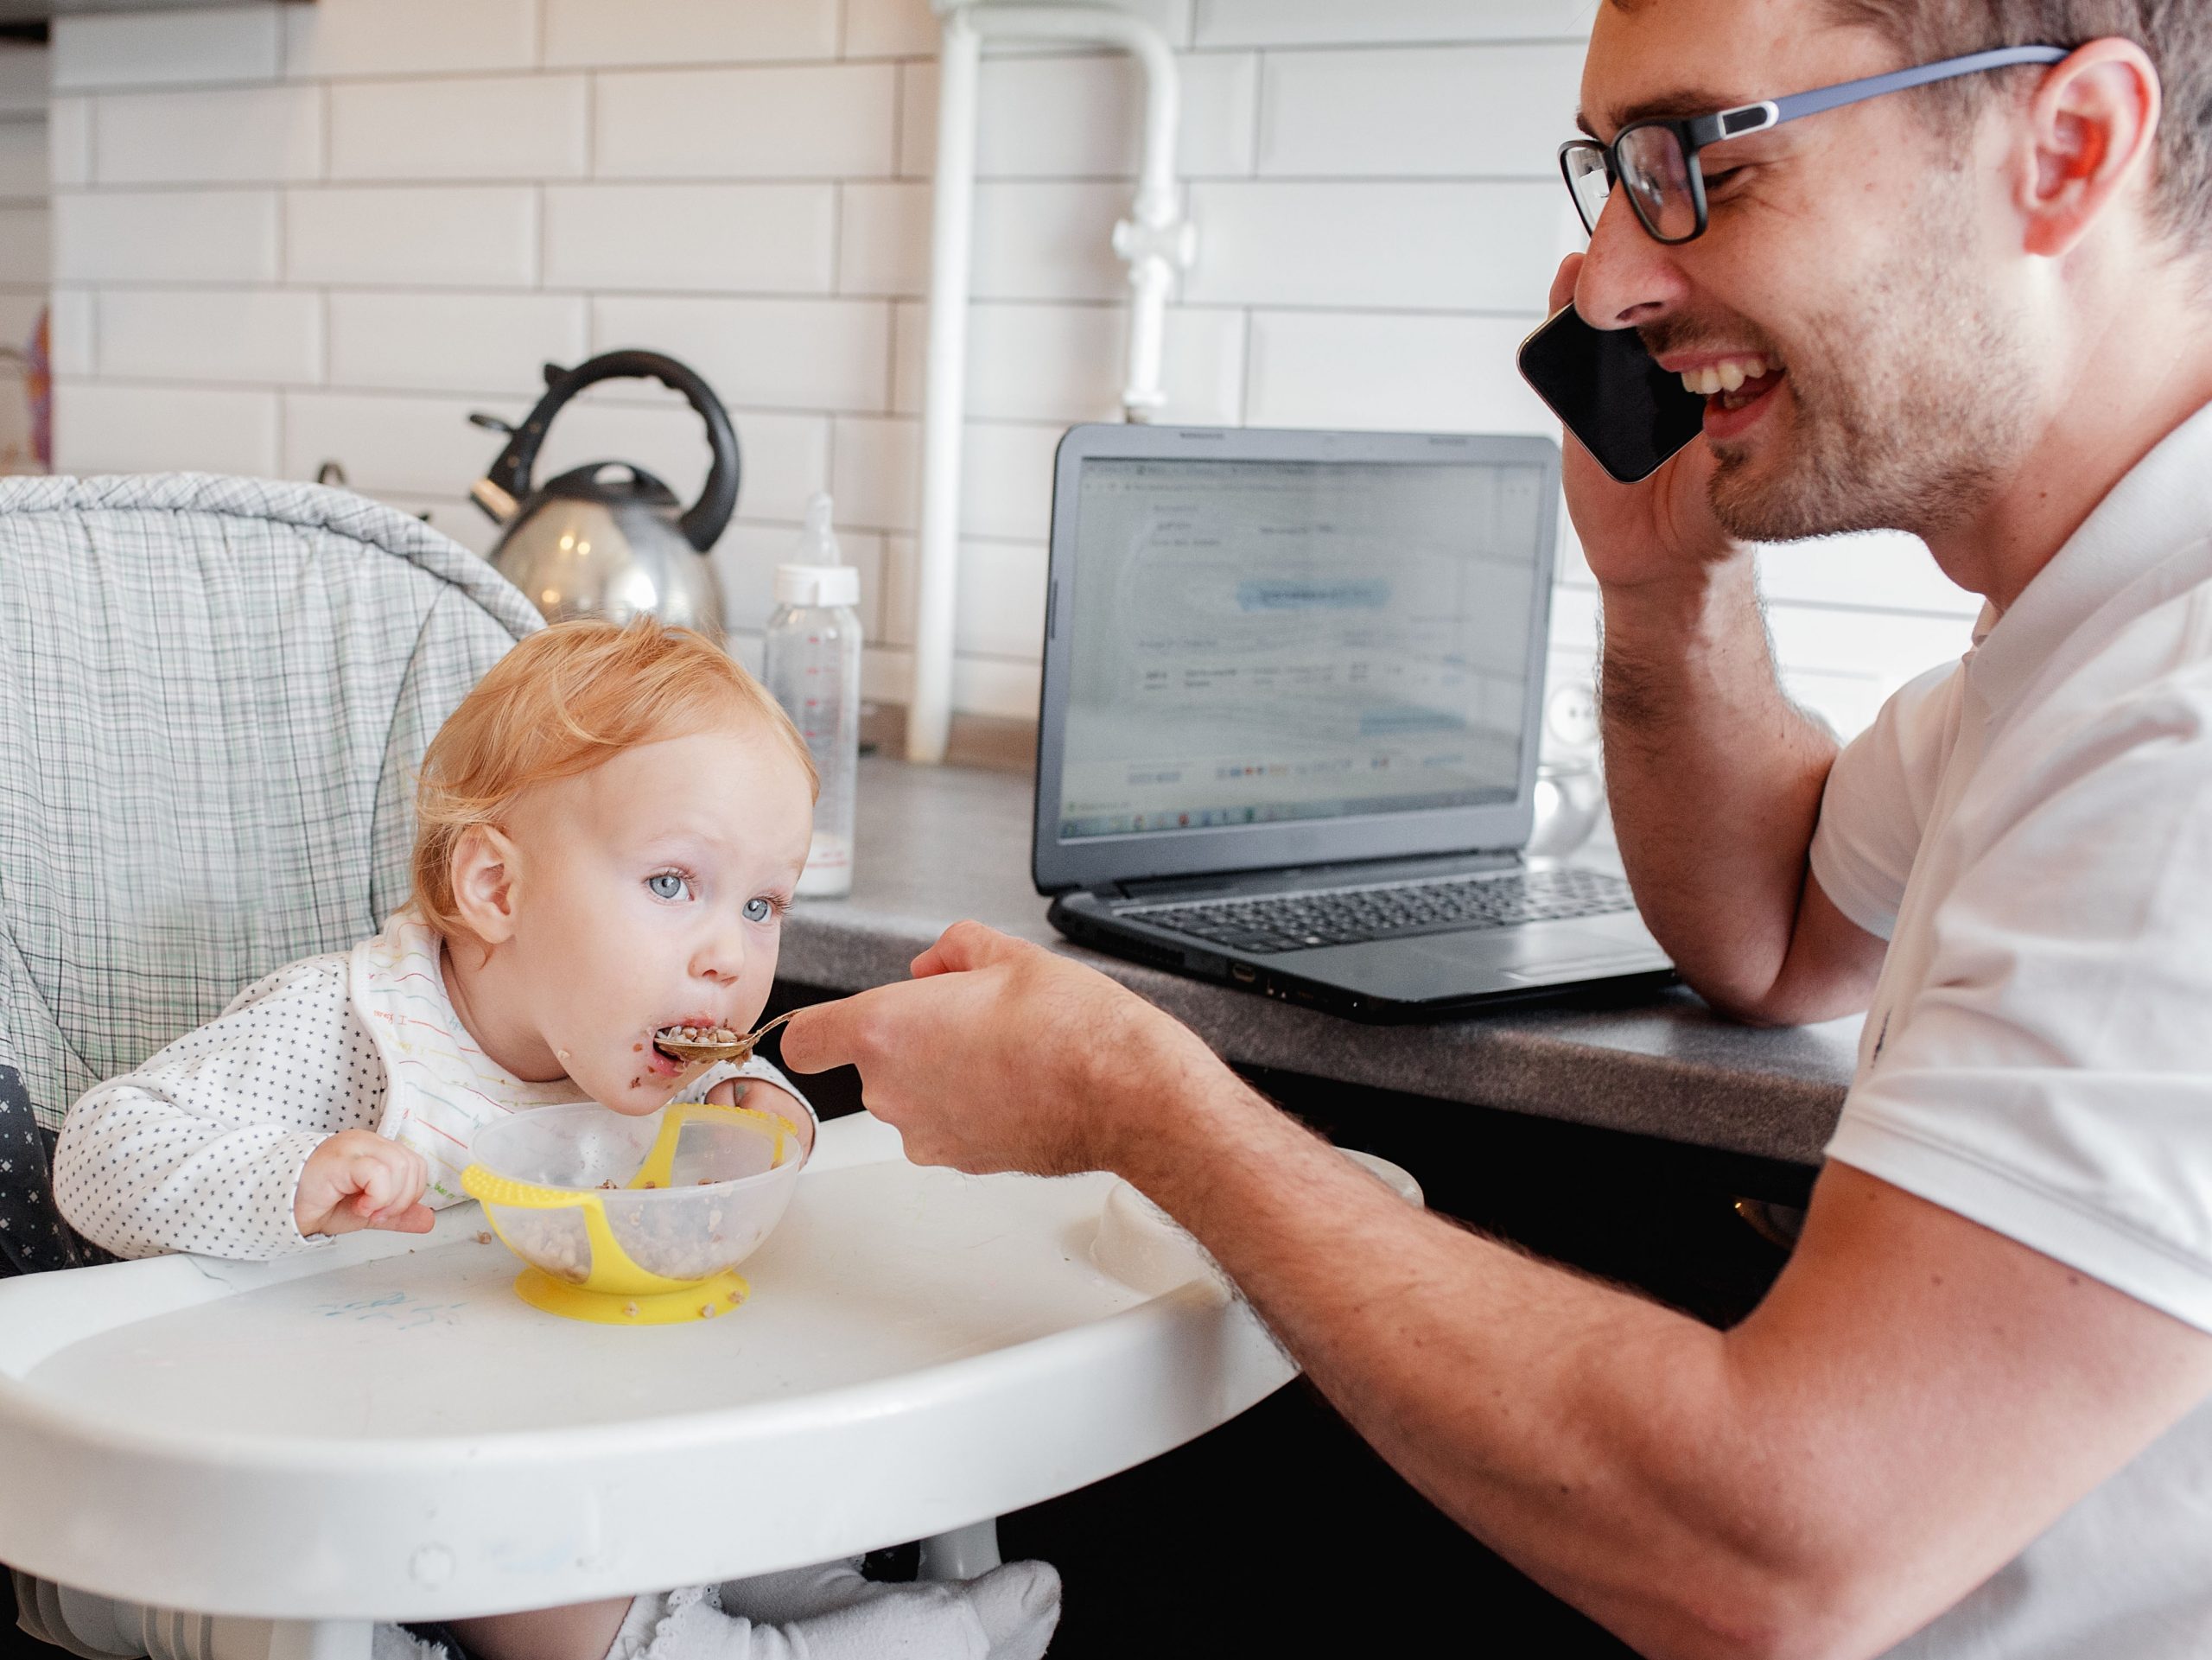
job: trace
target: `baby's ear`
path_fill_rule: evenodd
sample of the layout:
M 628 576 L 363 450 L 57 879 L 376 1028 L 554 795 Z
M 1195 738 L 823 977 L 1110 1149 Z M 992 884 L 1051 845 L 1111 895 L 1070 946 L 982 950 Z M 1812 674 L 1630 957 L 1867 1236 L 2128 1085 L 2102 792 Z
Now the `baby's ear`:
M 461 920 L 486 947 L 495 946 L 512 938 L 515 926 L 514 908 L 515 849 L 512 842 L 496 828 L 481 824 L 467 827 L 457 839 L 451 858 L 450 875 L 454 909 Z

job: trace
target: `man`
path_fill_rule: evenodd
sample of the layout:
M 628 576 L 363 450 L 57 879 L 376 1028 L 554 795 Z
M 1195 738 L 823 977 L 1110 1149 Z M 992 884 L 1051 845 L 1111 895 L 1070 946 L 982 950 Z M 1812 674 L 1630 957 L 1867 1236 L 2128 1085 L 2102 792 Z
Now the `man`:
M 1604 720 L 1622 847 L 1643 911 L 1691 983 L 1724 1010 L 1768 1021 L 1870 1009 L 1859 1072 L 1796 1252 L 1762 1307 L 1726 1334 L 1409 1211 L 1241 1085 L 1189 1032 L 1075 964 L 963 924 L 915 964 L 916 979 L 801 1016 L 783 1053 L 802 1072 L 850 1061 L 914 1158 L 976 1170 L 1119 1171 L 1203 1241 L 1351 1421 L 1425 1494 L 1533 1576 L 1651 1654 L 2176 1656 L 2212 1653 L 2212 8 L 2183 0 L 1615 0 L 1595 20 L 1581 96 L 1600 175 L 1592 242 L 1554 289 L 1599 328 L 1637 328 L 1662 363 L 1710 391 L 1706 436 L 1642 487 L 1615 486 L 1569 444 L 1568 501 L 1605 598 Z M 1990 601 L 1974 652 L 1910 687 L 1843 753 L 1777 690 L 1745 541 L 1878 526 L 1917 531 L 1950 576 Z M 1687 149 L 1663 132 L 1612 144 L 1637 119 L 1694 117 L 1994 47 L 2072 48 L 2059 61 L 1973 73 Z M 1337 1270 L 1349 1256 L 1376 1268 L 1355 1288 Z

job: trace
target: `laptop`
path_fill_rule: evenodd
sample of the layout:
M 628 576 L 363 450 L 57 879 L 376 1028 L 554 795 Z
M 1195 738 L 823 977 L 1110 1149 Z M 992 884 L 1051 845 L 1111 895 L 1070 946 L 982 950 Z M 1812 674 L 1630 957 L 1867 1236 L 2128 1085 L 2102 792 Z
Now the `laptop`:
M 1056 455 L 1032 869 L 1054 925 L 1071 939 L 1148 964 L 1368 1021 L 1416 1019 L 1508 999 L 1663 983 L 1672 971 L 1617 875 L 1522 855 L 1532 829 L 1560 480 L 1560 450 L 1543 438 L 1084 424 L 1066 434 Z

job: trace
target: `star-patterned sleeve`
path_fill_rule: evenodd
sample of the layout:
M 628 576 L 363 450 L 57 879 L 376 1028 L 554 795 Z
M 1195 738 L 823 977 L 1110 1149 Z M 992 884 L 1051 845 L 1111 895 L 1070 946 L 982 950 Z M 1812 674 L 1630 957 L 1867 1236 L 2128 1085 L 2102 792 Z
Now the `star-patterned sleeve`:
M 88 1091 L 68 1111 L 56 1150 L 54 1175 L 56 1205 L 76 1231 L 122 1257 L 188 1251 L 241 1260 L 264 1260 L 327 1243 L 300 1234 L 292 1214 L 295 1192 L 308 1156 L 325 1138 L 345 1130 L 378 1129 L 387 1091 L 384 1064 L 347 995 L 347 957 L 341 954 L 303 959 L 280 969 L 240 994 L 221 1016 L 172 1043 L 135 1070 Z

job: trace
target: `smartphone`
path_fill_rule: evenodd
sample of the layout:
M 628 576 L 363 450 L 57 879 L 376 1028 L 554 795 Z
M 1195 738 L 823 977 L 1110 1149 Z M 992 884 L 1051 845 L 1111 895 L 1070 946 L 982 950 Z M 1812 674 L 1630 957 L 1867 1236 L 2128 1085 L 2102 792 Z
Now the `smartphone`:
M 1636 329 L 1598 330 L 1583 321 L 1570 302 L 1529 335 L 1518 351 L 1518 366 L 1524 378 L 1613 479 L 1632 484 L 1647 477 L 1701 433 L 1707 399 L 1685 389 L 1679 375 L 1668 373 L 1648 354 Z

